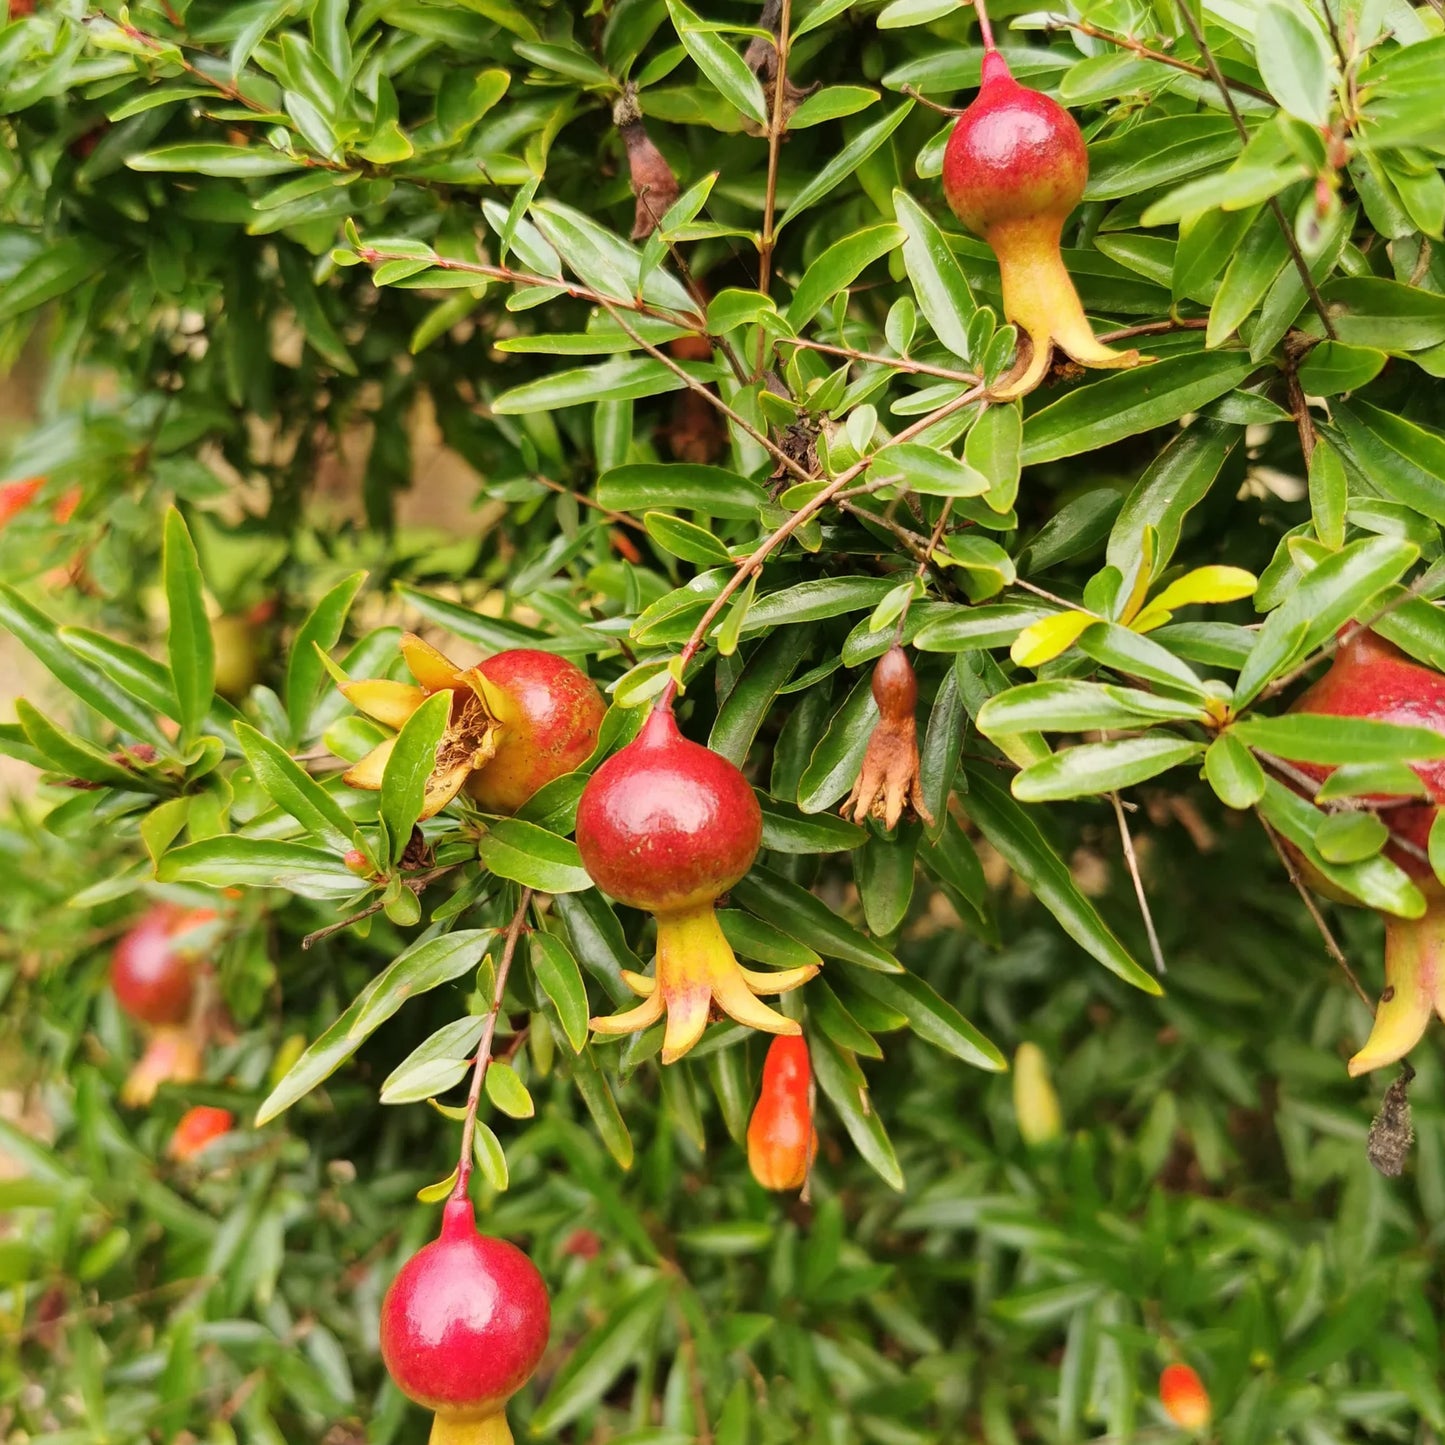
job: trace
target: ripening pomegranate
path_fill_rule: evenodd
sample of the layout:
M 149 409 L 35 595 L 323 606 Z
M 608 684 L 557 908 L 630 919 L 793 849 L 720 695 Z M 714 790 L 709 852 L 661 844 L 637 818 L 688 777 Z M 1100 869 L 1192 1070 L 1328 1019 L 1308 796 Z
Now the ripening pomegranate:
M 1187 1364 L 1174 1363 L 1165 1367 L 1160 1376 L 1159 1393 L 1162 1406 L 1172 1421 L 1183 1429 L 1193 1431 L 1203 1430 L 1210 1424 L 1212 1416 L 1210 1397 L 1197 1372 Z
M 384 1363 L 400 1391 L 435 1414 L 430 1445 L 512 1445 L 513 1438 L 505 1416 L 505 1404 L 531 1377 L 547 1345 L 550 1325 L 550 1303 L 545 1283 L 530 1259 L 510 1242 L 478 1234 L 471 1200 L 454 1197 L 446 1203 L 439 1237 L 408 1260 L 389 1287 L 381 1310 L 380 1343 Z
M 1387 805 L 1379 814 L 1396 839 L 1386 846 L 1386 855 L 1409 874 L 1426 896 L 1426 911 L 1415 920 L 1385 914 L 1385 987 L 1368 1040 L 1347 1064 L 1352 1077 L 1398 1061 L 1421 1040 L 1432 1010 L 1445 1019 L 1445 893 L 1424 856 L 1439 805 L 1445 802 L 1445 759 L 1412 764 L 1428 791 L 1428 798 L 1374 797 L 1369 802 Z M 1375 720 L 1432 729 L 1445 735 L 1445 676 L 1407 657 L 1390 643 L 1367 630 L 1355 629 L 1339 645 L 1330 669 L 1293 704 L 1290 711 Z M 1312 885 L 1331 898 L 1340 896 L 1301 859 Z M 1301 770 L 1322 781 L 1334 771 L 1328 766 L 1298 764 Z
M 764 1065 L 760 1093 L 747 1130 L 748 1163 L 753 1176 L 764 1188 L 776 1191 L 798 1190 L 804 1185 L 818 1145 L 813 1123 L 811 1070 L 807 1044 L 802 1038 L 785 1036 L 772 1039 Z
M 464 788 L 486 811 L 511 814 L 524 805 L 540 788 L 582 765 L 594 750 L 606 708 L 597 687 L 574 663 L 551 653 L 530 649 L 509 649 L 468 668 L 459 667 L 422 639 L 408 633 L 400 646 L 417 686 L 380 679 L 344 683 L 342 691 L 365 714 L 398 729 L 429 697 L 445 689 L 454 695 L 449 724 L 437 753 L 437 766 L 427 784 L 423 818 L 434 816 Z M 349 785 L 378 790 L 394 742 L 388 739 L 344 774 Z
M 627 1034 L 667 1018 L 661 1060 L 670 1064 L 694 1047 L 707 1025 L 713 1005 L 741 1024 L 778 1034 L 798 1035 L 801 1026 L 761 1003 L 757 995 L 800 987 L 817 969 L 812 965 L 769 974 L 741 968 L 717 921 L 715 901 L 747 873 L 761 845 L 761 811 L 751 787 L 731 761 L 681 736 L 669 705 L 654 708 L 636 739 L 600 766 L 581 795 L 575 836 L 585 869 L 601 889 L 623 903 L 654 913 L 657 923 L 655 979 L 625 973 L 626 982 L 645 1002 L 628 1012 L 590 1021 L 595 1032 Z
M 955 123 L 944 153 L 943 186 L 948 204 L 962 223 L 988 243 L 999 262 L 1004 315 L 1028 338 L 1027 354 L 992 394 L 998 401 L 1020 396 L 1035 388 L 1046 374 L 1055 345 L 1075 362 L 1091 367 L 1131 367 L 1143 360 L 1136 350 L 1117 351 L 1101 344 L 1094 336 L 1060 252 L 1063 223 L 1083 197 L 1089 162 L 1082 134 L 1075 120 L 1054 99 L 1016 82 L 1003 56 L 989 47 L 983 58 L 981 90 Z
M 234 1126 L 234 1115 L 226 1109 L 208 1106 L 196 1106 L 189 1109 L 180 1119 L 167 1147 L 168 1156 L 179 1162 L 188 1162 L 204 1151 L 209 1145 L 230 1132 Z

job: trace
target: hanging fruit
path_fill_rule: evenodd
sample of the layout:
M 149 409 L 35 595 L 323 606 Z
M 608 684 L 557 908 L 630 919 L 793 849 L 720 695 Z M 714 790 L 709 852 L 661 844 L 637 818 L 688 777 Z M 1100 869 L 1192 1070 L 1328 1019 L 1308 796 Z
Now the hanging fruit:
M 1174 1363 L 1165 1367 L 1160 1376 L 1159 1387 L 1160 1401 L 1166 1413 L 1173 1422 L 1185 1430 L 1198 1431 L 1205 1429 L 1211 1423 L 1212 1411 L 1210 1399 L 1204 1384 L 1195 1370 L 1187 1364 Z
M 1426 897 L 1425 913 L 1414 919 L 1385 914 L 1385 986 L 1369 1038 L 1347 1065 L 1352 1077 L 1398 1061 L 1420 1041 L 1432 1011 L 1445 1019 L 1445 892 L 1428 862 L 1429 838 L 1440 804 L 1445 801 L 1445 759 L 1411 764 L 1428 797 L 1377 796 L 1366 800 L 1377 806 L 1393 837 L 1384 853 L 1413 879 Z M 1353 629 L 1340 644 L 1329 670 L 1293 704 L 1290 711 L 1379 721 L 1426 728 L 1445 734 L 1445 676 L 1415 661 L 1369 630 Z M 1346 901 L 1306 860 L 1297 858 L 1311 885 L 1326 896 Z M 1298 764 L 1299 770 L 1322 782 L 1334 768 L 1313 764 Z
M 904 649 L 896 644 L 876 663 L 870 688 L 878 710 L 878 720 L 868 742 L 860 774 L 841 810 L 860 825 L 870 816 L 881 821 L 888 830 L 895 827 L 906 811 L 931 825 L 934 820 L 922 796 L 915 712 L 918 695 L 916 676 Z
M 637 738 L 600 766 L 581 795 L 575 836 L 585 869 L 599 887 L 622 903 L 653 913 L 658 921 L 655 978 L 625 972 L 625 981 L 645 1002 L 630 1011 L 590 1021 L 594 1032 L 627 1034 L 667 1019 L 661 1061 L 671 1064 L 694 1046 L 706 1028 L 713 1005 L 740 1024 L 778 1034 L 798 1035 L 801 1026 L 760 1002 L 758 994 L 785 992 L 801 985 L 817 971 L 815 964 L 767 974 L 741 968 L 721 929 L 714 908 L 717 899 L 746 874 L 761 845 L 761 811 L 751 787 L 733 763 L 680 735 L 670 707 L 654 707 Z
M 379 1342 L 384 1362 L 397 1387 L 412 1400 L 435 1413 L 429 1445 L 514 1445 L 505 1414 L 506 1403 L 532 1376 L 548 1343 L 551 1305 L 543 1278 L 526 1254 L 507 1241 L 478 1234 L 471 1200 L 464 1197 L 447 1200 L 439 1237 L 418 1251 L 399 1271 L 382 1302 Z
M 632 241 L 644 240 L 652 234 L 661 218 L 680 196 L 678 179 L 645 128 L 635 89 L 629 84 L 613 107 L 613 120 L 626 146 L 632 188 L 636 201 Z
M 771 1041 L 764 1064 L 760 1093 L 747 1130 L 748 1163 L 753 1176 L 764 1188 L 775 1191 L 793 1191 L 803 1187 L 818 1146 L 813 1122 L 811 1069 L 807 1044 L 801 1037 L 777 1037 Z
M 487 812 L 511 814 L 524 805 L 541 787 L 581 765 L 594 749 L 606 707 L 594 683 L 571 662 L 552 653 L 519 648 L 498 653 L 470 668 L 461 668 L 419 637 L 407 633 L 400 647 L 417 686 L 377 678 L 343 684 L 341 691 L 362 713 L 398 730 L 429 697 L 444 690 L 454 694 L 450 718 L 437 754 L 437 765 L 427 783 L 422 818 L 433 817 L 464 789 Z M 395 741 L 389 738 L 344 774 L 345 782 L 360 789 L 378 790 Z
M 194 1106 L 182 1116 L 167 1146 L 167 1156 L 179 1162 L 189 1162 L 220 1138 L 231 1132 L 234 1126 L 234 1115 L 226 1109 L 207 1106 Z
M 1147 359 L 1134 350 L 1118 351 L 1097 342 L 1059 250 L 1064 222 L 1083 197 L 1088 171 L 1088 157 L 1081 130 L 1070 114 L 1048 96 L 1016 82 L 1004 57 L 990 45 L 983 56 L 980 93 L 958 118 L 945 149 L 942 184 L 948 204 L 961 222 L 990 245 L 999 263 L 1004 316 L 1020 329 L 1020 354 L 1013 372 L 990 393 L 996 401 L 1019 397 L 1035 388 L 1047 373 L 1055 346 L 1080 365 L 1107 368 L 1132 367 Z

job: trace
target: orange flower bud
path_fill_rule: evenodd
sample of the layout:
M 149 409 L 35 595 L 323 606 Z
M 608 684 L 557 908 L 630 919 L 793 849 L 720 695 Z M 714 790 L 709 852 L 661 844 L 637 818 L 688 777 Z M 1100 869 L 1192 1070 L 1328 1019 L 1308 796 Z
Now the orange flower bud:
M 1175 1363 L 1167 1366 L 1161 1374 L 1159 1385 L 1160 1400 L 1165 1411 L 1173 1421 L 1183 1429 L 1193 1431 L 1202 1430 L 1208 1426 L 1212 1417 L 1212 1408 L 1208 1392 L 1196 1371 L 1187 1364 Z
M 773 1038 L 764 1065 L 760 1095 L 749 1125 L 747 1136 L 749 1166 L 754 1177 L 766 1189 L 782 1191 L 802 1188 L 818 1146 L 812 1118 L 811 1072 L 806 1042 L 801 1037 L 783 1036 Z
M 197 1106 L 188 1110 L 182 1117 L 168 1144 L 167 1153 L 172 1159 L 182 1162 L 191 1160 L 213 1142 L 231 1131 L 234 1124 L 234 1116 L 230 1111 L 215 1107 Z

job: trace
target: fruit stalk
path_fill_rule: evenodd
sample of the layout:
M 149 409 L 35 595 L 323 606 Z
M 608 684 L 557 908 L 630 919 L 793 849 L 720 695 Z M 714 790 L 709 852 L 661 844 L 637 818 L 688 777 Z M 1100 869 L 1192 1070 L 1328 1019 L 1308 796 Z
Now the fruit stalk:
M 473 1142 L 480 1097 L 491 1060 L 493 1040 L 511 966 L 533 895 L 533 889 L 524 888 L 516 911 L 507 930 L 502 953 L 497 966 L 493 998 L 478 1047 L 465 1109 L 456 1180 L 451 1199 L 467 1198 L 474 1159 Z M 511 1438 L 509 1432 L 504 1440 L 499 1436 L 498 1445 L 503 1445 Z M 477 1445 L 487 1445 L 483 1437 L 477 1437 Z

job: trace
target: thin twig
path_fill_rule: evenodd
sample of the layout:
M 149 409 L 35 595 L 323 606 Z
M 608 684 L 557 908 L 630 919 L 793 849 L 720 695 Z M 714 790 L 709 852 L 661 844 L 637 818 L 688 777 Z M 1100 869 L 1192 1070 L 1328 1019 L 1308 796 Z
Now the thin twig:
M 950 497 L 945 500 L 937 522 L 929 539 L 924 556 L 918 563 L 915 575 L 916 582 L 921 582 L 925 573 L 932 562 L 934 553 L 940 542 L 952 509 L 954 499 Z M 914 590 L 910 590 L 905 600 L 898 619 L 894 639 L 895 645 L 901 644 L 907 619 L 914 597 Z
M 985 0 L 974 0 L 974 6 L 985 50 L 992 51 L 996 49 L 992 27 L 987 11 Z
M 1157 973 L 1161 977 L 1167 973 L 1166 964 L 1143 882 L 1132 836 L 1122 802 L 1116 789 L 1108 794 L 1115 812 L 1125 859 L 1131 878 Z
M 1277 197 L 1270 197 L 1268 204 L 1284 239 L 1306 292 L 1330 339 L 1337 339 L 1336 331 L 1289 222 Z M 1176 4 L 1188 27 L 1216 85 L 1243 144 L 1248 145 L 1250 135 L 1217 62 L 1207 43 L 1202 27 L 1194 15 L 1188 0 L 1176 0 Z
M 902 94 L 923 106 L 940 114 L 955 118 L 963 114 L 965 108 L 948 107 L 930 99 L 912 85 L 904 84 L 899 88 Z
M 560 495 L 569 497 L 579 503 L 601 512 L 605 518 L 616 524 L 628 526 L 640 531 L 646 532 L 645 525 L 628 514 L 615 511 L 604 506 L 592 497 L 569 488 L 539 473 L 533 473 L 531 479 Z
M 303 951 L 308 950 L 316 943 L 382 910 L 385 906 L 384 899 L 335 923 L 306 935 L 301 944 Z M 418 895 L 432 881 L 464 865 L 453 863 L 404 880 L 404 885 Z
M 1099 334 L 1098 339 L 1102 342 L 1114 342 L 1135 337 L 1170 333 L 1179 331 L 1208 329 L 1208 318 L 1172 318 L 1117 329 Z
M 791 337 L 777 337 L 776 342 L 836 356 L 843 357 L 855 362 L 885 365 L 897 371 L 931 376 L 970 386 L 976 385 L 980 379 L 979 373 L 964 372 L 917 362 L 901 357 L 891 357 L 876 353 L 859 351 L 851 348 Z
M 1210 71 L 1162 51 L 1150 47 L 1131 37 L 1117 35 L 1099 28 L 1088 22 L 1060 16 L 1049 16 L 1044 28 L 1047 32 L 1066 28 L 1126 49 L 1142 58 L 1176 69 L 1200 79 L 1212 79 Z M 1226 79 L 1231 88 L 1259 99 L 1273 102 L 1273 97 L 1263 90 L 1241 81 Z
M 776 197 L 781 144 L 786 125 L 787 70 L 790 44 L 791 0 L 782 0 L 773 46 L 776 60 L 773 82 L 772 111 L 768 128 L 769 152 L 762 227 L 759 245 L 759 291 L 766 295 L 770 293 L 773 254 L 776 243 Z
M 479 1043 L 464 1116 L 456 1181 L 451 1197 L 458 1200 L 467 1196 L 473 1165 L 473 1143 L 479 1100 L 491 1059 L 492 1043 L 511 965 L 533 895 L 532 888 L 524 888 L 516 911 L 507 930 L 502 953 L 496 969 L 495 984 L 492 1002 Z
M 1296 425 L 1306 469 L 1311 465 L 1316 439 L 1314 424 L 1303 389 L 1300 385 L 1295 367 L 1291 365 L 1286 372 L 1287 394 Z
M 758 572 L 772 551 L 815 515 L 845 492 L 849 484 L 874 463 L 877 453 L 870 453 L 848 468 L 788 518 L 762 542 L 723 587 L 707 608 L 679 655 L 677 674 L 671 677 L 655 703 L 655 708 L 662 710 L 670 708 L 677 691 L 677 676 L 681 675 L 701 647 L 713 623 L 736 591 L 753 575 Z M 956 398 L 910 426 L 891 439 L 891 445 L 904 442 L 923 432 L 963 407 L 976 401 L 982 393 L 982 384 L 976 390 Z
M 1331 957 L 1344 973 L 1350 984 L 1370 1012 L 1374 1014 L 1374 1005 L 1356 976 L 1309 890 L 1300 876 L 1293 860 L 1276 831 L 1256 807 L 1255 812 L 1275 851 L 1285 866 L 1291 882 L 1304 902 Z

